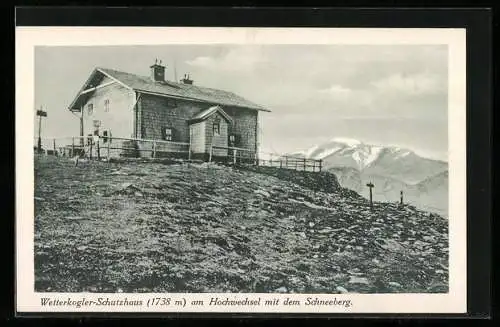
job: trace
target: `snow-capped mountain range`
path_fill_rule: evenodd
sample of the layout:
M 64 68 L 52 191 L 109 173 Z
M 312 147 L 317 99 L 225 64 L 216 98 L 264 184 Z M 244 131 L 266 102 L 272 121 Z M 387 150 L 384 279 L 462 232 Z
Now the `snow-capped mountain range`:
M 425 158 L 418 155 L 411 150 L 399 147 L 367 144 L 358 140 L 347 138 L 340 138 L 338 137 L 319 145 L 315 145 L 305 150 L 296 152 L 289 154 L 292 156 L 303 157 L 313 159 L 323 159 L 323 166 L 327 169 L 337 167 L 350 167 L 366 173 L 382 175 L 398 179 L 407 183 L 415 184 L 443 171 L 447 170 L 447 163 L 442 161 Z
M 367 144 L 356 139 L 336 137 L 320 145 L 315 145 L 307 149 L 289 154 L 291 156 L 322 160 L 324 169 L 335 174 L 342 186 L 355 190 L 364 196 L 368 196 L 368 191 L 364 184 L 371 182 L 375 183 L 374 194 L 374 201 L 398 201 L 400 191 L 404 191 L 406 201 L 419 207 L 447 215 L 448 179 L 448 166 L 447 162 L 421 157 L 411 150 L 395 146 L 390 146 Z

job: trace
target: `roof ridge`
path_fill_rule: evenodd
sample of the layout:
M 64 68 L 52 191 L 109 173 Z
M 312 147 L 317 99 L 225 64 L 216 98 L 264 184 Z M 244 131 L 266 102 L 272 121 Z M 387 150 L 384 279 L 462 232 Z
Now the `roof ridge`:
M 192 122 L 201 121 L 206 119 L 216 112 L 219 112 L 228 122 L 232 123 L 233 119 L 222 109 L 220 105 L 215 105 L 208 108 L 202 110 L 197 113 L 188 121 Z
M 230 93 L 236 95 L 235 93 L 230 91 L 209 87 L 196 85 L 194 84 L 186 84 L 174 81 L 166 81 L 164 82 L 185 86 L 191 88 L 196 88 L 212 90 L 218 91 L 222 91 L 228 93 Z M 96 67 L 96 69 L 110 70 L 124 74 L 132 75 L 138 77 L 143 78 L 148 80 L 151 78 L 145 75 L 141 75 L 137 74 L 109 68 L 101 67 Z
M 134 89 L 141 91 L 151 91 L 167 95 L 178 95 L 203 101 L 212 102 L 216 104 L 241 107 L 257 110 L 270 111 L 264 107 L 249 100 L 231 91 L 203 86 L 188 84 L 172 81 L 155 82 L 151 80 L 149 76 L 145 76 L 116 69 L 97 66 L 94 70 L 100 70 L 111 75 L 123 75 L 113 77 Z M 162 87 L 167 87 L 167 89 L 161 90 Z M 167 90 L 169 86 L 172 90 Z

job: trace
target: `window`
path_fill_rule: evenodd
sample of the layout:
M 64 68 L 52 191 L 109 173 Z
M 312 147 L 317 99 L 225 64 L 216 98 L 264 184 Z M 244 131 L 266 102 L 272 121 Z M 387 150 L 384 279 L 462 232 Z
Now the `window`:
M 111 140 L 112 135 L 111 137 L 111 131 L 109 130 L 104 130 L 102 134 L 103 142 L 104 143 L 108 142 L 108 139 L 111 144 L 112 138 Z
M 232 133 L 229 137 L 229 145 L 233 147 L 239 146 L 239 135 L 233 134 Z
M 214 120 L 213 127 L 213 131 L 214 135 L 220 135 L 220 120 L 216 120 L 215 122 Z
M 88 115 L 92 115 L 93 113 L 93 104 L 91 103 L 87 105 L 87 107 Z
M 172 141 L 173 139 L 173 132 L 172 128 L 168 127 L 166 128 L 164 128 L 163 139 L 167 141 Z
M 167 99 L 167 107 L 173 108 L 177 107 L 177 103 L 175 99 Z
M 110 103 L 109 99 L 106 99 L 104 102 L 104 110 L 105 112 L 109 112 L 109 103 Z

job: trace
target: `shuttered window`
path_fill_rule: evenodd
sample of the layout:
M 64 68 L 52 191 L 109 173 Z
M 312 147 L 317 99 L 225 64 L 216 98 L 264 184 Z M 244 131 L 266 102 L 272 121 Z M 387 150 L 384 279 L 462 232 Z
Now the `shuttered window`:
M 173 141 L 173 129 L 170 127 L 165 127 L 163 130 L 163 139 L 167 141 Z
M 235 147 L 239 146 L 240 144 L 240 136 L 236 134 L 233 134 L 229 135 L 229 145 Z
M 109 130 L 103 130 L 102 135 L 103 143 L 107 143 L 109 140 L 110 144 L 112 140 L 111 139 L 112 135 L 111 137 L 111 131 Z

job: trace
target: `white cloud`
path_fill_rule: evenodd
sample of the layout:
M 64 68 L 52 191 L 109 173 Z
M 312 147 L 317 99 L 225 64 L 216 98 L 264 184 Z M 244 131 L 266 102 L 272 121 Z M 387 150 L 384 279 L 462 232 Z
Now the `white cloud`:
M 334 84 L 336 85 L 332 85 L 329 87 L 324 89 L 320 89 L 318 92 L 323 94 L 327 94 L 339 96 L 344 96 L 348 95 L 352 93 L 352 90 L 348 88 L 344 87 L 340 85 Z
M 438 93 L 442 91 L 445 85 L 439 75 L 428 73 L 421 73 L 410 75 L 408 75 L 397 73 L 371 83 L 375 88 L 382 92 L 399 93 L 414 95 Z
M 214 66 L 215 64 L 216 66 L 216 62 L 213 58 L 204 56 L 201 56 L 189 61 L 186 63 L 192 66 L 197 66 L 209 68 Z
M 186 61 L 188 65 L 214 71 L 237 72 L 250 72 L 259 64 L 267 61 L 262 51 L 259 47 L 238 47 L 228 51 L 228 52 L 219 57 L 213 57 L 201 56 L 194 59 Z

